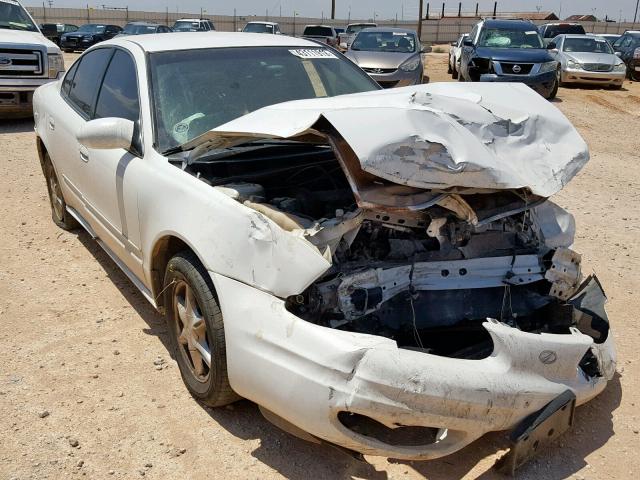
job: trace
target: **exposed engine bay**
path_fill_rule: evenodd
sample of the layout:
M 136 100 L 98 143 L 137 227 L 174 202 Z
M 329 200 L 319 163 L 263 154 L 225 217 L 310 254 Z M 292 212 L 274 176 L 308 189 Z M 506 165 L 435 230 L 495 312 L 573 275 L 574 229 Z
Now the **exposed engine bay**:
M 376 208 L 359 200 L 363 189 L 354 192 L 352 175 L 335 145 L 289 141 L 261 141 L 209 152 L 192 162 L 177 157 L 173 163 L 225 194 L 272 220 L 283 229 L 305 238 L 331 260 L 332 267 L 305 290 L 286 299 L 286 308 L 298 317 L 326 327 L 382 336 L 395 340 L 399 347 L 455 358 L 478 359 L 490 356 L 493 347 L 490 335 L 482 325 L 489 317 L 527 332 L 569 333 L 575 327 L 601 344 L 607 337 L 608 323 L 603 307 L 605 296 L 595 276 L 582 281 L 579 255 L 569 249 L 573 241 L 573 217 L 556 205 L 523 189 L 495 190 L 467 189 L 419 190 L 377 178 L 368 180 L 372 189 L 404 199 L 418 197 L 421 203 L 407 206 Z M 599 375 L 597 364 L 588 352 L 581 366 L 590 375 Z

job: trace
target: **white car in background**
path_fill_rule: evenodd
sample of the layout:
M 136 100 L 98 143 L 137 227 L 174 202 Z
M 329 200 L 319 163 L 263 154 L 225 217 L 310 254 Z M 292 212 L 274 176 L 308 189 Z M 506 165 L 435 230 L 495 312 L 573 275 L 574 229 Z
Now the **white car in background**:
M 463 44 L 464 40 L 469 39 L 469 34 L 462 34 L 456 42 L 452 42 L 449 52 L 448 64 L 448 68 L 447 73 L 451 74 L 453 79 L 457 79 L 459 75 L 459 68 Z
M 615 351 L 604 307 L 605 296 L 595 276 L 582 279 L 579 255 L 570 249 L 574 236 L 574 217 L 547 199 L 562 188 L 589 159 L 586 144 L 558 109 L 524 85 L 434 84 L 383 91 L 360 69 L 328 47 L 293 37 L 240 33 L 166 34 L 113 39 L 87 50 L 60 81 L 37 89 L 34 104 L 37 147 L 50 194 L 53 221 L 65 230 L 81 225 L 97 240 L 155 308 L 166 316 L 172 348 L 185 384 L 194 397 L 213 407 L 244 397 L 256 402 L 269 420 L 306 440 L 334 444 L 355 452 L 405 459 L 430 459 L 453 453 L 489 431 L 519 428 L 507 469 L 516 466 L 571 425 L 574 407 L 600 394 L 615 371 Z
M 254 21 L 252 22 L 248 22 L 242 30 L 243 32 L 248 33 L 278 34 L 282 34 L 278 23 L 273 22 L 259 21 Z

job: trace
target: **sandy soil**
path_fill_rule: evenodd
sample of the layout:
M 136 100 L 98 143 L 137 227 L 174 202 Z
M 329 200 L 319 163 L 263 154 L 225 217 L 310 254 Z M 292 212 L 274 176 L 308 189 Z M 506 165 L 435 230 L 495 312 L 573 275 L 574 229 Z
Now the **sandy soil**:
M 432 462 L 402 462 L 368 457 L 369 463 L 360 463 L 331 448 L 311 445 L 281 432 L 263 419 L 253 403 L 246 401 L 218 410 L 203 408 L 189 396 L 166 349 L 167 337 L 163 320 L 85 232 L 65 233 L 52 224 L 45 186 L 37 158 L 32 121 L 0 122 L 1 165 L 0 202 L 0 359 L 0 478 L 156 478 L 284 478 L 424 478 L 438 480 L 458 478 L 502 478 L 490 469 L 499 453 L 507 447 L 505 432 L 488 435 L 454 455 Z M 591 147 L 592 162 L 554 199 L 575 214 L 578 226 L 576 249 L 584 254 L 586 272 L 597 271 L 610 299 L 609 310 L 619 351 L 619 373 L 603 394 L 587 405 L 577 409 L 575 427 L 519 472 L 519 479 L 631 479 L 640 477 L 639 438 L 640 371 L 638 314 L 640 274 L 640 84 L 627 82 L 621 91 L 593 89 L 561 88 L 555 104 L 573 121 Z M 427 70 L 433 81 L 446 80 L 446 54 L 429 54 Z

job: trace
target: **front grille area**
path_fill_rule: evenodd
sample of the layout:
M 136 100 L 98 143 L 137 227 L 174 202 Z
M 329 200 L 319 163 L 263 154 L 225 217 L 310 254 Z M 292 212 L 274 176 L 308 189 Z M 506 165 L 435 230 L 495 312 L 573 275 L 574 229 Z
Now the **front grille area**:
M 368 73 L 375 74 L 387 74 L 395 72 L 397 70 L 394 68 L 363 68 L 364 71 Z
M 43 54 L 40 50 L 32 49 L 0 48 L 0 76 L 23 77 L 44 76 L 44 62 Z
M 534 64 L 528 63 L 512 63 L 500 62 L 500 65 L 504 74 L 523 75 L 528 75 L 531 71 Z M 513 70 L 517 65 L 520 69 Z
M 613 69 L 613 65 L 609 64 L 595 63 L 584 63 L 583 67 L 585 71 L 600 72 L 609 72 Z

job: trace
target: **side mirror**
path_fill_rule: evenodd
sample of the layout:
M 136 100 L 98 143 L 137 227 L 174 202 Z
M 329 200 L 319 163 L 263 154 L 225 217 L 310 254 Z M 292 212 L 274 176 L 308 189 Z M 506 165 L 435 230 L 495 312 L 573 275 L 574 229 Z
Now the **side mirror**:
M 622 52 L 618 51 L 616 51 L 614 52 L 616 56 L 621 57 L 622 57 Z
M 77 138 L 80 143 L 85 146 L 92 149 L 120 149 L 131 150 L 133 141 L 135 126 L 131 120 L 120 118 L 109 117 L 92 120 L 84 124 L 81 128 Z
M 549 50 L 557 50 L 557 46 L 556 46 L 555 42 L 551 41 L 553 42 L 549 42 L 547 46 L 545 47 Z
M 473 42 L 470 40 L 464 40 L 463 45 L 466 47 L 473 47 Z

